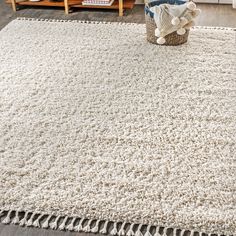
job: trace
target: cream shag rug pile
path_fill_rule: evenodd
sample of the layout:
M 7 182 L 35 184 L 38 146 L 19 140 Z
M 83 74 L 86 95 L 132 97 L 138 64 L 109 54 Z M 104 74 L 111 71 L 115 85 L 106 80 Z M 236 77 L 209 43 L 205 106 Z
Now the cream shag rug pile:
M 2 222 L 38 227 L 79 231 L 108 233 L 115 235 L 155 236 L 170 234 L 184 236 L 188 231 L 192 235 L 212 234 L 225 235 L 236 235 L 236 172 L 235 149 L 236 117 L 236 54 L 235 31 L 231 29 L 215 29 L 197 28 L 192 30 L 188 44 L 176 47 L 157 46 L 145 42 L 145 25 L 112 23 L 60 22 L 17 19 L 12 22 L 0 32 L 0 205 Z

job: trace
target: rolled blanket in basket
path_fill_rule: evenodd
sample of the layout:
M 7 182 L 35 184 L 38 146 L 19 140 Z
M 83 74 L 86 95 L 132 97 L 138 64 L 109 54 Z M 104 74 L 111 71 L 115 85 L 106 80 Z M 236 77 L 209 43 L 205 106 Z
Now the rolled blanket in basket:
M 155 32 L 155 35 L 160 38 L 158 38 L 157 43 L 162 44 L 166 43 L 164 38 L 165 36 L 174 32 L 177 31 L 177 34 L 181 35 L 185 34 L 186 30 L 185 28 L 187 28 L 191 26 L 193 22 L 193 20 L 200 12 L 200 10 L 196 8 L 196 5 L 192 2 L 187 2 L 187 3 L 180 5 L 161 4 L 161 5 L 151 7 L 150 9 L 154 14 L 154 19 L 157 26 L 157 28 Z

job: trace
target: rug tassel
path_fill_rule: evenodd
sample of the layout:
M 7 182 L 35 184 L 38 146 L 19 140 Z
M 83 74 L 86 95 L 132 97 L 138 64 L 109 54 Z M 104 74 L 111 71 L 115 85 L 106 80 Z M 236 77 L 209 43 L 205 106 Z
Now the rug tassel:
M 49 222 L 52 216 L 50 214 L 42 225 L 42 228 L 46 228 L 45 229 L 49 227 Z
M 84 232 L 90 232 L 91 230 L 91 226 L 90 226 L 93 220 L 91 219 L 90 219 L 87 224 L 83 229 Z
M 134 224 L 133 222 L 130 226 L 130 227 L 127 233 L 127 236 L 134 236 L 134 231 L 133 230 Z
M 175 227 L 173 230 L 173 236 L 177 236 L 177 229 Z
M 39 215 L 33 223 L 34 228 L 35 227 L 38 227 L 39 229 L 40 225 L 40 222 L 41 218 L 45 215 L 41 214 L 43 215 Z
M 15 216 L 13 220 L 12 219 L 12 224 L 19 224 L 20 220 L 19 217 L 19 213 L 17 210 L 15 213 Z
M 83 224 L 82 226 L 84 219 L 85 218 L 81 218 L 78 225 L 75 227 L 75 231 L 80 232 L 81 232 L 83 228 Z
M 66 223 L 68 219 L 68 216 L 66 216 L 63 221 L 59 227 L 59 231 L 60 229 L 61 231 L 65 229 Z
M 151 232 L 150 231 L 151 227 L 152 226 L 148 225 L 146 230 L 146 234 L 145 232 L 144 236 L 152 236 Z
M 106 234 L 108 233 L 108 224 L 110 223 L 108 220 L 104 221 L 102 220 L 104 224 L 100 224 L 101 220 L 89 219 L 72 217 L 66 216 L 57 216 L 40 214 L 36 212 L 23 212 L 20 209 L 16 210 L 4 210 L 0 209 L 0 216 L 3 216 L 2 224 L 7 224 L 11 223 L 29 227 L 30 226 L 55 229 L 72 231 L 83 232 L 88 232 Z M 109 229 L 110 235 L 115 236 L 115 235 L 122 236 L 152 236 L 151 230 L 153 226 L 156 228 L 153 236 L 167 236 L 168 230 L 171 230 L 173 236 L 184 236 L 186 231 L 189 232 L 189 236 L 193 236 L 197 234 L 200 236 L 206 235 L 207 236 L 233 236 L 235 235 L 212 234 L 213 233 L 207 234 L 202 232 L 191 230 L 185 229 L 181 229 L 169 227 L 147 225 L 123 222 L 110 222 L 114 225 L 111 231 Z M 59 226 L 60 218 L 64 218 L 62 222 Z M 80 219 L 78 225 L 75 225 L 77 219 Z M 47 216 L 46 221 L 41 219 L 46 216 Z M 142 233 L 142 227 L 144 227 L 143 231 L 145 231 L 145 234 Z M 163 234 L 160 233 L 160 229 L 163 229 Z M 50 223 L 52 217 L 55 219 Z M 21 219 L 21 212 L 23 216 Z M 122 225 L 119 227 L 120 223 Z M 129 225 L 126 227 L 127 223 Z M 135 227 L 137 224 L 137 229 Z M 99 232 L 100 226 L 101 228 Z M 85 219 L 87 222 L 86 224 Z
M 57 229 L 58 225 L 58 222 L 61 216 L 57 216 L 54 222 L 50 223 L 49 225 L 51 229 Z
M 160 228 L 161 227 L 156 227 L 156 231 L 154 235 L 155 236 L 161 236 L 160 232 L 159 234 Z
M 9 224 L 11 220 L 10 217 L 12 211 L 10 210 L 9 210 L 6 217 L 5 218 L 2 222 L 4 224 Z
M 139 224 L 139 225 L 135 234 L 135 236 L 143 236 L 142 231 L 141 233 L 142 224 Z
M 25 226 L 27 222 L 27 219 L 29 212 L 26 212 L 24 216 L 20 221 L 19 225 L 21 226 Z
M 163 236 L 167 236 L 167 232 L 168 228 L 166 227 L 165 227 L 163 232 Z
M 91 230 L 92 233 L 97 233 L 99 230 L 99 226 L 100 220 L 97 220 L 95 225 Z
M 180 236 L 184 236 L 185 231 L 186 230 L 182 229 L 180 235 Z
M 109 233 L 112 235 L 117 235 L 118 231 L 117 228 L 117 224 L 115 221 L 113 224 L 113 228 L 111 232 Z
M 124 236 L 125 234 L 125 228 L 126 222 L 123 222 L 120 229 L 118 233 L 119 236 Z
M 72 231 L 73 229 L 74 231 L 74 223 L 76 219 L 77 218 L 73 218 L 71 222 L 66 228 L 66 230 Z
M 100 233 L 105 234 L 107 234 L 107 231 L 108 221 L 105 221 L 105 222 L 102 229 L 101 228 Z
M 26 226 L 29 227 L 33 225 L 33 219 L 36 213 L 32 213 L 31 217 L 30 218 L 26 223 Z

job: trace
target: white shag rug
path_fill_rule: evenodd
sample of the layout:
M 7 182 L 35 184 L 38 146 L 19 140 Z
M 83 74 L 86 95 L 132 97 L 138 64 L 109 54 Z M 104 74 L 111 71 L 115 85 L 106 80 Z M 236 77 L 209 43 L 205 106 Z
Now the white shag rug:
M 216 29 L 198 28 L 192 29 L 188 43 L 177 47 L 171 47 L 152 45 L 145 41 L 145 26 L 136 24 L 69 22 L 18 19 L 13 21 L 0 32 L 0 205 L 2 222 L 38 227 L 90 232 L 97 232 L 131 236 L 186 235 L 188 231 L 193 236 L 205 234 L 236 235 L 236 170 L 235 145 L 236 123 L 236 32 L 232 29 Z

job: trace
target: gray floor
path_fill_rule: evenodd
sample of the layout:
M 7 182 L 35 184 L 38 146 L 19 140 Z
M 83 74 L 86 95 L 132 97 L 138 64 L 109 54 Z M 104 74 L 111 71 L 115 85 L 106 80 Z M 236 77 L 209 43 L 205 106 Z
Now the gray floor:
M 63 19 L 89 20 L 104 21 L 118 21 L 129 22 L 144 23 L 144 18 L 143 5 L 136 5 L 132 10 L 126 11 L 123 17 L 118 17 L 117 11 L 107 10 L 86 10 L 76 9 L 70 14 L 66 16 L 64 13 L 63 9 L 49 8 L 37 8 L 25 7 L 20 9 L 17 13 L 13 13 L 11 9 L 10 5 L 5 4 L 4 0 L 0 0 L 0 29 L 4 27 L 8 23 L 12 20 L 17 17 L 23 17 Z M 202 14 L 198 19 L 196 23 L 198 25 L 213 26 L 236 27 L 236 9 L 232 9 L 232 5 L 220 5 L 202 4 L 197 5 L 202 9 Z M 29 228 L 23 228 L 18 226 L 12 225 L 4 225 L 0 224 L 0 236 L 73 236 L 77 235 L 84 236 L 90 236 L 94 234 L 90 234 L 65 232 L 49 230 Z
M 4 225 L 0 224 L 0 235 L 3 236 L 90 236 L 93 234 L 77 233 L 67 232 L 63 232 L 55 230 L 49 230 L 41 229 L 29 228 L 12 225 Z M 94 234 L 92 235 L 94 236 Z

